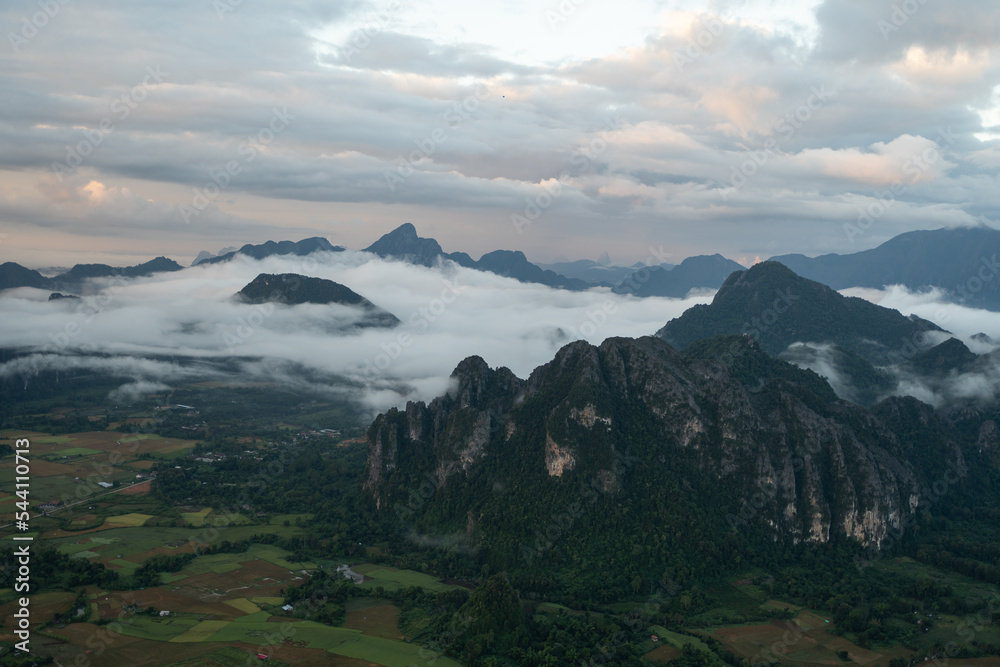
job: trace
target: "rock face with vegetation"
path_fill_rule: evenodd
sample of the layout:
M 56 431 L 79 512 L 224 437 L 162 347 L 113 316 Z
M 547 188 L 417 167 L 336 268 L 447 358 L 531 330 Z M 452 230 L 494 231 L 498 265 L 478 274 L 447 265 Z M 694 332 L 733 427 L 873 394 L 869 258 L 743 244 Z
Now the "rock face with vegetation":
M 293 274 L 260 274 L 234 296 L 238 301 L 249 304 L 278 303 L 287 305 L 314 304 L 328 305 L 333 304 L 356 307 L 364 311 L 364 316 L 357 326 L 378 326 L 391 327 L 400 324 L 400 320 L 390 313 L 382 309 L 344 285 L 330 280 Z
M 839 400 L 821 377 L 770 357 L 748 337 L 721 338 L 696 345 L 683 355 L 656 337 L 608 339 L 599 348 L 582 341 L 568 345 L 524 382 L 504 368 L 492 370 L 477 356 L 465 360 L 454 370 L 454 390 L 427 405 L 417 402 L 379 416 L 370 427 L 365 488 L 380 515 L 398 520 L 400 529 L 421 543 L 447 543 L 472 553 L 482 549 L 497 567 L 516 572 L 544 563 L 551 578 L 585 582 L 659 580 L 666 563 L 693 573 L 732 568 L 744 560 L 774 557 L 797 544 L 853 540 L 874 550 L 922 508 L 921 491 L 947 464 L 960 471 L 965 465 L 962 451 L 949 436 L 916 445 L 872 412 Z M 935 413 L 929 408 L 918 417 L 937 425 Z M 719 349 L 737 352 L 720 363 Z

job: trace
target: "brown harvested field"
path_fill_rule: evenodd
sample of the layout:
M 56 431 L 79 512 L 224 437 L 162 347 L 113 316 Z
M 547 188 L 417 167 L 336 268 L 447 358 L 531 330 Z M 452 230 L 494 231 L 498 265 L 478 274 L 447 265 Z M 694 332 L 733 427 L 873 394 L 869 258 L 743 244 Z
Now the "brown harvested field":
M 789 621 L 775 621 L 769 624 L 721 628 L 711 633 L 712 637 L 716 639 L 741 656 L 751 660 L 760 653 L 766 650 L 770 651 L 776 643 L 786 646 L 789 651 L 807 649 L 817 646 L 818 642 L 811 637 L 795 624 Z
M 951 659 L 950 664 L 954 667 L 1000 667 L 1000 657 L 985 657 L 987 658 L 965 659 Z
M 381 667 L 376 663 L 341 656 L 318 649 L 290 645 L 290 643 L 285 643 L 268 652 L 273 658 L 298 667 Z M 249 649 L 256 651 L 260 648 L 247 644 L 236 644 L 237 647 Z
M 147 459 L 143 460 L 134 461 L 127 463 L 128 467 L 134 468 L 142 470 L 146 470 L 154 467 L 158 462 L 154 460 Z
M 85 535 L 85 534 L 107 530 L 122 527 L 115 524 L 108 524 L 106 523 L 101 526 L 78 531 L 70 531 L 59 529 L 45 532 L 41 536 L 42 539 L 52 539 L 66 537 Z
M 85 653 L 89 661 L 79 664 L 99 665 L 103 667 L 134 667 L 138 665 L 156 667 L 177 663 L 186 663 L 224 648 L 229 644 L 214 642 L 190 643 L 172 643 L 168 645 L 162 642 L 109 633 L 109 629 L 89 624 L 74 624 L 56 630 L 52 633 L 68 638 L 68 643 L 47 645 L 38 654 L 55 657 L 62 665 L 73 665 L 80 655 Z M 88 639 L 94 648 L 87 648 Z M 33 638 L 32 647 L 36 646 Z
M 849 659 L 858 664 L 863 665 L 868 665 L 883 657 L 883 654 L 858 647 L 845 638 L 839 637 L 835 637 L 829 641 L 825 642 L 824 646 L 829 649 L 835 652 L 845 650 L 848 652 Z
M 361 630 L 363 634 L 397 640 L 402 640 L 403 636 L 398 626 L 400 611 L 396 606 L 389 604 L 378 604 L 369 607 L 347 612 L 344 627 L 350 629 Z
M 177 549 L 164 546 L 160 546 L 148 551 L 130 555 L 123 558 L 122 560 L 124 560 L 141 564 L 151 557 L 159 555 L 175 555 L 178 553 Z
M 664 644 L 644 655 L 643 658 L 658 663 L 665 664 L 680 656 L 680 652 L 673 647 L 667 644 Z
M 222 574 L 208 573 L 188 576 L 187 578 L 177 582 L 177 592 L 191 598 L 215 602 L 236 598 L 277 595 L 282 588 L 287 588 L 291 579 L 286 570 L 283 577 L 265 581 L 258 576 L 240 569 Z M 187 574 L 183 570 L 178 574 Z
M 151 489 L 151 481 L 148 480 L 141 483 L 127 488 L 121 491 L 119 495 L 144 495 L 149 493 Z
M 288 580 L 298 575 L 284 568 L 264 560 L 250 560 L 238 562 L 242 570 L 231 573 L 241 580 L 250 581 L 261 581 L 266 578 L 281 581 Z
M 835 653 L 842 650 L 847 651 L 851 662 L 861 665 L 887 664 L 890 656 L 861 648 L 844 638 L 829 634 L 826 618 L 806 611 L 793 621 L 777 620 L 768 624 L 721 628 L 712 632 L 711 636 L 723 643 L 728 649 L 749 660 L 760 660 L 762 655 L 773 655 L 801 665 L 838 665 L 842 663 Z
M 141 607 L 153 606 L 160 610 L 165 610 L 173 612 L 184 612 L 214 617 L 213 620 L 233 620 L 246 614 L 232 607 L 214 599 L 199 599 L 165 587 L 157 587 L 138 591 L 113 592 L 101 598 L 98 603 L 107 602 L 108 597 L 117 601 L 120 606 L 127 606 L 131 604 L 136 604 Z

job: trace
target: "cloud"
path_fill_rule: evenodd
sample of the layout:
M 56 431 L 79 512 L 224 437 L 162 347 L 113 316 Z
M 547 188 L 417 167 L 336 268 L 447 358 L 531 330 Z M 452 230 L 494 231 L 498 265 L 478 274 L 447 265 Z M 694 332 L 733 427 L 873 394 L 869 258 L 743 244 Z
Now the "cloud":
M 340 395 L 349 387 L 362 388 L 366 404 L 376 411 L 412 398 L 431 399 L 446 389 L 450 372 L 463 358 L 479 354 L 492 366 L 506 366 L 522 377 L 549 360 L 561 346 L 580 337 L 597 343 L 611 336 L 648 336 L 692 304 L 708 302 L 710 295 L 685 299 L 639 299 L 596 288 L 582 293 L 557 290 L 452 265 L 432 269 L 383 260 L 368 254 L 348 251 L 299 257 L 273 257 L 260 261 L 247 258 L 126 281 L 101 279 L 88 282 L 83 300 L 47 302 L 48 292 L 25 288 L 0 293 L 0 304 L 7 315 L 0 324 L 0 339 L 5 347 L 37 352 L 0 366 L 0 375 L 23 375 L 61 367 L 100 369 L 141 382 L 178 383 L 197 377 L 270 381 Z M 395 329 L 359 329 L 350 327 L 360 314 L 354 308 L 332 305 L 251 305 L 234 302 L 231 296 L 260 273 L 304 273 L 341 282 L 403 320 Z M 166 354 L 180 362 L 155 361 Z M 139 390 L 122 388 L 123 396 Z
M 849 197 L 872 197 L 895 178 L 908 184 L 897 206 L 860 242 L 872 245 L 898 233 L 999 213 L 995 126 L 1000 60 L 996 43 L 997 11 L 985 0 L 925 4 L 894 26 L 892 0 L 752 3 L 684 1 L 665 11 L 657 2 L 638 0 L 613 7 L 579 6 L 553 28 L 546 19 L 547 8 L 518 1 L 474 13 L 459 2 L 420 0 L 381 20 L 378 2 L 240 4 L 221 14 L 210 3 L 182 0 L 138 12 L 117 0 L 89 12 L 69 2 L 19 52 L 0 61 L 5 103 L 0 113 L 0 173 L 17 186 L 0 190 L 0 225 L 27 230 L 5 246 L 36 254 L 42 231 L 65 249 L 102 237 L 142 255 L 152 240 L 162 241 L 154 254 L 188 253 L 195 240 L 208 247 L 287 237 L 293 227 L 304 235 L 342 233 L 335 242 L 358 248 L 407 219 L 429 221 L 459 249 L 474 253 L 515 246 L 539 262 L 567 252 L 642 258 L 646 242 L 671 243 L 681 255 L 721 252 L 730 257 L 857 250 L 839 228 L 858 214 Z M 570 174 L 565 190 L 528 234 L 517 234 L 509 220 L 564 171 Z M 177 210 L 234 160 L 241 170 L 192 224 L 179 219 Z M 901 170 L 913 151 L 923 151 L 947 127 L 956 137 L 947 156 L 912 180 Z M 276 108 L 293 116 L 285 130 L 248 154 L 245 143 L 266 129 Z M 818 85 L 831 95 L 789 134 L 779 128 L 806 105 Z M 77 148 L 88 153 L 59 189 L 45 180 Z M 729 192 L 732 170 L 755 155 L 767 157 L 738 192 Z M 19 0 L 0 9 L 8 26 L 39 10 L 36 3 Z M 622 119 L 623 131 L 599 151 L 591 150 L 609 120 Z M 356 54 L 345 51 L 361 30 L 368 39 Z M 898 28 L 883 36 L 880 20 Z M 405 171 L 401 183 L 386 177 Z

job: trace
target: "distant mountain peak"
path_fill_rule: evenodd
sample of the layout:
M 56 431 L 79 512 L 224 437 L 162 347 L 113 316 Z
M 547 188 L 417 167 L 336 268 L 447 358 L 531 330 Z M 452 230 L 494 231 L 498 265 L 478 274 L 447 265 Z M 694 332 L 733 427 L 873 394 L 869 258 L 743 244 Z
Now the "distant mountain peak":
M 445 260 L 449 260 L 461 266 L 513 278 L 525 283 L 537 283 L 563 289 L 582 290 L 589 288 L 589 284 L 582 280 L 568 278 L 554 272 L 545 270 L 530 262 L 522 251 L 498 250 L 484 254 L 477 262 L 468 255 L 460 252 L 446 253 L 435 239 L 420 237 L 412 223 L 405 223 L 381 237 L 365 250 L 386 259 L 394 259 L 428 267 L 432 267 Z
M 238 250 L 194 262 L 198 265 L 219 263 L 231 260 L 237 255 L 247 256 L 256 259 L 263 259 L 270 256 L 281 255 L 306 256 L 316 252 L 343 252 L 345 248 L 333 245 L 325 237 L 308 237 L 297 242 L 287 241 L 281 241 L 277 242 L 270 240 L 258 245 L 246 244 Z
M 261 273 L 234 296 L 238 301 L 249 304 L 278 303 L 287 305 L 314 304 L 326 305 L 333 304 L 355 306 L 367 311 L 365 319 L 360 326 L 394 326 L 400 323 L 398 318 L 377 306 L 346 286 L 330 280 L 291 273 L 281 274 L 273 274 Z
M 439 243 L 435 239 L 419 237 L 416 228 L 410 223 L 406 223 L 385 234 L 364 250 L 384 258 L 397 259 L 424 266 L 433 266 L 442 258 L 447 258 Z
M 678 265 L 669 269 L 658 267 L 642 267 L 631 276 L 615 287 L 614 292 L 644 297 L 651 296 L 663 296 L 683 299 L 691 290 L 700 288 L 717 289 L 735 272 L 742 271 L 745 267 L 717 253 L 713 255 L 704 255 L 688 257 Z
M 694 306 L 662 328 L 657 334 L 681 350 L 696 341 L 723 335 L 750 334 L 770 355 L 778 355 L 794 342 L 830 343 L 855 353 L 870 363 L 879 364 L 895 361 L 923 345 L 923 333 L 941 330 L 934 323 L 918 318 L 909 318 L 894 310 L 881 307 L 859 298 L 845 297 L 823 284 L 803 278 L 779 262 L 766 261 L 730 275 L 719 289 L 711 304 Z

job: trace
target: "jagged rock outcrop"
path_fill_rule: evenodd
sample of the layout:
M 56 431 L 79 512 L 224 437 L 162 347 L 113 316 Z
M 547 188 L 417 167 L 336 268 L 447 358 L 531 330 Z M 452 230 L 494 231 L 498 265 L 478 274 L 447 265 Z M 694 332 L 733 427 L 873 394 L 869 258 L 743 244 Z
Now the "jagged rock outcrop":
M 523 382 L 505 368 L 490 370 L 478 356 L 463 361 L 453 373 L 454 390 L 427 405 L 417 402 L 379 416 L 369 428 L 369 455 L 365 487 L 379 510 L 420 523 L 423 529 L 458 530 L 471 511 L 478 518 L 477 535 L 482 544 L 503 550 L 502 537 L 525 530 L 507 520 L 506 513 L 538 512 L 542 521 L 523 515 L 527 533 L 551 534 L 544 519 L 554 508 L 586 506 L 575 511 L 546 550 L 596 542 L 609 531 L 639 545 L 635 548 L 668 557 L 671 550 L 723 548 L 718 534 L 738 544 L 749 535 L 775 543 L 828 542 L 839 535 L 876 549 L 920 508 L 928 474 L 908 458 L 910 446 L 893 426 L 863 408 L 839 400 L 817 375 L 771 358 L 751 339 L 743 337 L 738 361 L 724 364 L 696 350 L 683 355 L 656 337 L 608 339 L 599 348 L 582 341 L 567 345 Z M 893 419 L 938 419 L 933 410 L 911 399 L 900 399 L 884 411 Z M 957 444 L 942 437 L 929 456 L 964 466 Z M 592 489 L 593 500 L 579 488 Z M 697 531 L 688 526 L 697 517 Z

